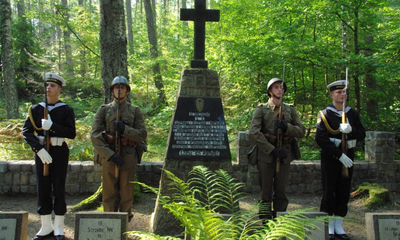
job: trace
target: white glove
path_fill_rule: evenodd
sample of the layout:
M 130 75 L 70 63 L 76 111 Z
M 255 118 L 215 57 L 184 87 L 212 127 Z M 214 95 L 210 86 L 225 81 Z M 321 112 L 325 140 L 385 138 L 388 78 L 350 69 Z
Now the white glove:
M 339 159 L 346 168 L 349 168 L 353 166 L 353 161 L 346 155 L 342 153 L 341 157 Z
M 352 128 L 350 124 L 346 123 L 341 123 L 340 126 L 340 132 L 347 134 L 351 132 L 352 130 Z
M 51 117 L 49 113 L 48 115 L 48 119 L 42 119 L 42 128 L 45 130 L 49 130 L 51 127 L 53 123 L 51 119 Z
M 49 153 L 44 149 L 46 148 L 43 148 L 37 152 L 37 154 L 43 163 L 44 164 L 48 164 L 52 163 L 52 158 Z

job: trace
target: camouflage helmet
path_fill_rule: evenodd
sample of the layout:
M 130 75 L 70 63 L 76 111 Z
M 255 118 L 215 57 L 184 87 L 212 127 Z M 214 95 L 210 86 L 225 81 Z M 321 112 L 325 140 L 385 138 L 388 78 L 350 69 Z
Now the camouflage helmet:
M 287 89 L 286 83 L 282 80 L 278 78 L 271 78 L 273 79 L 269 80 L 267 87 L 267 93 L 269 97 L 271 97 L 270 92 L 269 94 L 270 88 L 274 83 L 279 82 L 283 82 L 283 85 L 284 93 L 286 93 Z
M 131 90 L 127 80 L 124 76 L 118 76 L 114 78 L 111 84 L 111 86 L 110 90 L 112 91 L 115 85 L 120 84 L 124 84 L 127 88 L 130 93 L 130 89 Z

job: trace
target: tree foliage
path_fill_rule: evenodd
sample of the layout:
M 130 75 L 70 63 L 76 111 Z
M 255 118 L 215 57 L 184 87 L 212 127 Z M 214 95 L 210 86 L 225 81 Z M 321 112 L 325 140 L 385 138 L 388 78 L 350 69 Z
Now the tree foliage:
M 400 40 L 400 4 L 396 1 L 359 0 L 350 2 L 342 0 L 329 1 L 325 0 L 315 1 L 307 0 L 295 1 L 207 0 L 207 8 L 219 9 L 221 13 L 220 22 L 206 23 L 206 59 L 209 63 L 209 68 L 218 71 L 225 115 L 231 143 L 237 131 L 248 129 L 255 106 L 267 101 L 266 83 L 273 77 L 283 78 L 289 86 L 284 101 L 295 105 L 307 130 L 307 138 L 302 139 L 302 144 L 312 145 L 317 113 L 331 102 L 326 87 L 328 83 L 345 78 L 345 69 L 349 67 L 350 93 L 349 105 L 357 109 L 367 130 L 400 132 L 399 122 L 400 110 L 399 92 Z M 38 1 L 24 2 L 11 0 L 12 12 L 12 31 L 17 89 L 20 102 L 36 103 L 43 98 L 42 77 L 45 72 L 55 72 L 67 77 L 68 84 L 63 90 L 66 99 L 92 102 L 95 98 L 102 97 L 106 89 L 102 84 L 102 71 L 118 71 L 100 63 L 100 0 L 88 1 L 69 0 L 67 5 L 55 4 L 51 1 Z M 189 8 L 194 8 L 194 1 L 172 0 L 168 1 L 151 1 L 154 21 L 156 42 L 149 42 L 144 5 L 143 1 L 131 1 L 132 31 L 135 35 L 128 44 L 132 49 L 127 56 L 127 68 L 132 90 L 132 102 L 142 107 L 150 125 L 155 127 L 149 130 L 164 137 L 168 132 L 170 115 L 176 99 L 181 70 L 188 67 L 193 56 L 193 22 L 179 21 L 180 7 L 184 4 Z M 72 60 L 68 60 L 66 48 L 69 44 Z M 157 44 L 157 55 L 152 54 L 151 49 Z M 22 3 L 26 5 L 23 12 L 17 5 Z M 95 112 L 96 106 L 83 111 Z M 71 33 L 68 38 L 64 34 L 67 30 Z M 112 12 L 104 17 L 113 17 Z M 27 113 L 21 112 L 21 118 Z M 86 116 L 82 112 L 76 114 Z

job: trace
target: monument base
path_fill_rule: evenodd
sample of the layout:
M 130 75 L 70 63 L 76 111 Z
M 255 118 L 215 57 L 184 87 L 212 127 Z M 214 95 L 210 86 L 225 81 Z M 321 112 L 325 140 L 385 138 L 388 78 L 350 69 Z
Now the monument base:
M 183 71 L 175 107 L 175 111 L 172 118 L 170 131 L 168 140 L 166 157 L 163 168 L 173 173 L 180 179 L 187 182 L 188 174 L 195 166 L 203 165 L 211 171 L 222 169 L 228 172 L 232 172 L 232 162 L 220 94 L 219 79 L 216 72 L 208 69 L 190 69 Z M 171 196 L 172 192 L 170 188 L 170 184 L 172 180 L 168 178 L 167 174 L 163 171 L 161 175 L 159 188 L 160 190 L 152 218 L 151 227 L 151 232 L 160 235 L 178 237 L 184 236 L 184 228 L 178 220 L 162 206 L 159 200 L 159 196 Z

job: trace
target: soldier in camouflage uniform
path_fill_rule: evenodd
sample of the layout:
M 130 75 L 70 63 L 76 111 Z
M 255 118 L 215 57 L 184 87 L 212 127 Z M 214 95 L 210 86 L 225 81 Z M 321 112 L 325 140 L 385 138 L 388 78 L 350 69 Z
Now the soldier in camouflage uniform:
M 136 147 L 137 143 L 145 140 L 147 136 L 143 114 L 138 106 L 133 105 L 127 101 L 127 97 L 130 91 L 130 87 L 125 77 L 121 76 L 116 76 L 112 82 L 111 91 L 114 98 L 113 102 L 100 106 L 97 111 L 93 121 L 91 136 L 91 140 L 95 150 L 95 161 L 102 165 L 103 194 L 102 192 L 104 211 L 109 212 L 119 211 L 128 213 L 129 221 L 133 218 L 132 210 L 132 206 L 134 198 L 134 186 L 132 182 L 135 180 L 135 175 L 138 158 Z M 119 135 L 120 140 L 119 145 L 116 145 L 116 139 Z M 117 120 L 118 108 L 120 112 L 120 121 Z

